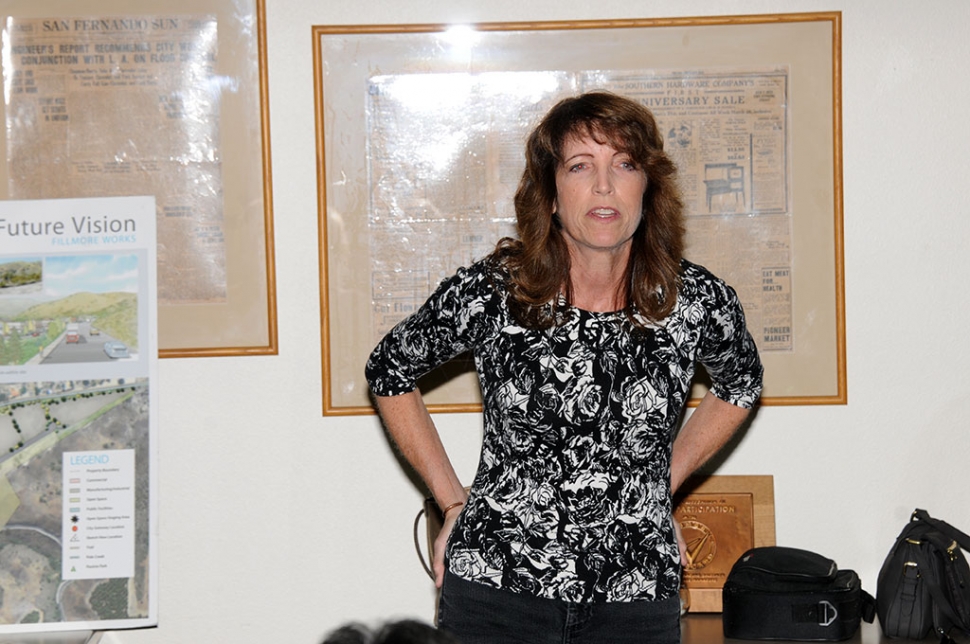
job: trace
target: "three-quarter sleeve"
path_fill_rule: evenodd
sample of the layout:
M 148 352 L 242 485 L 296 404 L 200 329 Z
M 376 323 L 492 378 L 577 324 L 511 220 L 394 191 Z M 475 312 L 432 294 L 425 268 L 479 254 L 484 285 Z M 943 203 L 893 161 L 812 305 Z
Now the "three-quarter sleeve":
M 698 349 L 698 361 L 703 364 L 712 380 L 711 392 L 722 400 L 744 408 L 751 408 L 759 399 L 763 383 L 763 368 L 755 342 L 747 328 L 743 309 L 735 290 L 719 279 L 712 276 L 707 288 L 709 310 L 705 326 Z
M 442 282 L 423 305 L 417 311 L 394 326 L 378 344 L 369 357 L 365 369 L 365 375 L 372 392 L 379 396 L 401 395 L 414 390 L 418 378 L 454 357 L 473 348 L 489 334 L 496 320 L 495 309 L 500 306 L 499 297 L 486 265 L 481 262 L 467 268 L 461 268 L 451 277 Z

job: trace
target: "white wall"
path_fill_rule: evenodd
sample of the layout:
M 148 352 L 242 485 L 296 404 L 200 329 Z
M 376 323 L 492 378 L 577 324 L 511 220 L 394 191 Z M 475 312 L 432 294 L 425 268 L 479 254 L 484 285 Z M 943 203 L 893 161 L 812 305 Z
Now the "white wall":
M 163 361 L 160 368 L 160 627 L 109 633 L 103 642 L 134 644 L 218 642 L 311 644 L 344 621 L 432 616 L 432 588 L 414 554 L 410 528 L 422 496 L 399 466 L 375 417 L 323 418 L 321 412 L 316 179 L 311 25 L 593 19 L 840 10 L 843 14 L 843 70 L 845 253 L 849 403 L 844 406 L 764 407 L 719 474 L 774 474 L 778 543 L 817 550 L 858 571 L 871 591 L 886 550 L 911 511 L 919 505 L 969 531 L 970 443 L 968 439 L 970 338 L 967 333 L 970 221 L 966 205 L 970 190 L 970 123 L 967 119 L 970 4 L 961 1 L 805 0 L 778 2 L 747 0 L 489 0 L 267 0 L 267 18 L 280 347 L 279 356 Z M 481 424 L 476 416 L 459 414 L 436 419 L 462 476 L 469 481 L 476 463 Z

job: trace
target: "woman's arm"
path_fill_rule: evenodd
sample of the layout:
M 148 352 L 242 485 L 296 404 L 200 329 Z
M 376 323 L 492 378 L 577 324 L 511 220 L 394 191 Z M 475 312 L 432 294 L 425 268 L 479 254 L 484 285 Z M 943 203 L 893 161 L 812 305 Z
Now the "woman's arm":
M 713 394 L 708 392 L 683 426 L 674 442 L 671 463 L 671 496 L 675 493 L 688 477 L 722 448 L 748 416 L 750 410 L 724 401 Z M 686 552 L 686 545 L 678 524 L 675 520 L 674 525 L 682 565 L 686 567 L 689 563 Z
M 708 392 L 683 426 L 674 442 L 671 463 L 671 494 L 675 493 L 688 477 L 722 448 L 734 434 L 750 413 L 749 409 L 726 402 Z
M 444 509 L 456 503 L 464 503 L 467 495 L 455 472 L 419 390 L 395 396 L 376 396 L 377 406 L 385 426 L 401 453 L 426 484 L 439 507 Z M 436 586 L 440 588 L 444 573 L 444 552 L 448 537 L 461 510 L 462 506 L 456 506 L 446 513 L 442 529 L 434 544 L 433 553 L 433 568 Z

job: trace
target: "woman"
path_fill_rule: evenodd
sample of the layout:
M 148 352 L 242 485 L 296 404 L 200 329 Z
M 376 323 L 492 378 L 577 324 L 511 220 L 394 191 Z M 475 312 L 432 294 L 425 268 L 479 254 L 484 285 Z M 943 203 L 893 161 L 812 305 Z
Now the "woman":
M 672 495 L 687 476 L 714 454 L 738 428 L 760 395 L 762 368 L 735 292 L 704 269 L 683 259 L 682 207 L 672 163 L 662 151 L 662 139 L 650 111 L 630 100 L 601 91 L 563 100 L 551 110 L 527 140 L 525 169 L 514 199 L 520 240 L 502 239 L 492 254 L 443 282 L 420 310 L 394 328 L 376 348 L 367 365 L 367 378 L 389 432 L 444 511 L 444 527 L 434 547 L 435 582 L 441 589 L 438 624 L 464 643 L 679 642 L 679 591 L 682 551 L 672 517 Z M 467 349 L 474 353 L 483 396 L 485 434 L 479 468 L 467 499 L 414 383 L 418 376 Z M 677 431 L 697 362 L 704 364 L 714 385 L 681 429 Z

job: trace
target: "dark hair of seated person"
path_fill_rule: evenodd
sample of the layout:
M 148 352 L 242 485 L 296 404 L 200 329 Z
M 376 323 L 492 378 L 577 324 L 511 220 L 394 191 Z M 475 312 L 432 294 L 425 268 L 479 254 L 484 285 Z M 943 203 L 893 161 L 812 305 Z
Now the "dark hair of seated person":
M 323 640 L 322 644 L 460 644 L 453 637 L 435 627 L 417 620 L 406 619 L 386 623 L 375 631 L 364 625 L 355 623 L 342 626 L 332 632 Z

